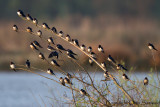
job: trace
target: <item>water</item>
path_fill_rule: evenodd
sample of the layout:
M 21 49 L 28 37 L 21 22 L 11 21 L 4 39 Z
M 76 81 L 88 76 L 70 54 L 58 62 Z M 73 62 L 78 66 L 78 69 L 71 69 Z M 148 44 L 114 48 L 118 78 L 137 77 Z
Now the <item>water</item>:
M 9 73 L 1 72 L 0 75 L 0 107 L 25 107 L 46 106 L 51 106 L 52 103 L 55 106 L 56 103 L 59 107 L 61 105 L 62 107 L 63 103 L 61 101 L 64 101 L 64 95 L 70 97 L 71 95 L 69 90 L 62 86 L 57 83 L 34 74 L 28 73 L 19 73 L 12 72 L 14 73 L 8 72 Z M 102 73 L 98 73 L 95 75 L 95 79 L 99 81 L 102 77 L 103 79 L 103 75 Z M 143 80 L 144 77 L 148 75 L 145 74 L 136 74 L 137 78 L 139 78 Z M 56 99 L 60 100 L 60 102 L 59 102 L 54 99 L 56 96 Z M 50 75 L 49 77 L 51 77 Z M 44 100 L 44 104 L 43 102 Z M 92 75 L 93 77 L 93 74 Z
M 46 105 L 49 105 L 49 103 L 54 103 L 53 100 L 48 98 L 49 97 L 53 98 L 54 92 L 56 93 L 56 96 L 62 96 L 64 95 L 60 92 L 64 92 L 64 88 L 61 88 L 62 86 L 50 80 L 48 80 L 37 75 L 29 73 L 0 73 L 0 107 L 30 107 L 41 106 L 39 105 L 44 106 L 44 104 L 42 100 L 43 99 Z

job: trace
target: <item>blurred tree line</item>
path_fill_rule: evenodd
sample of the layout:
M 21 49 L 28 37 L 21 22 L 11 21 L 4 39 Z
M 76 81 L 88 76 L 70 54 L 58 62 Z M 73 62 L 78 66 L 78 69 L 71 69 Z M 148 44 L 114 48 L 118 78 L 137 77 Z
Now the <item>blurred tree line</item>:
M 160 1 L 158 0 L 0 0 L 0 8 L 1 6 L 0 13 L 1 11 L 0 19 L 12 19 L 16 17 L 15 12 L 15 10 L 21 9 L 28 12 L 32 12 L 33 15 L 39 17 L 44 16 L 48 18 L 63 17 L 69 15 L 79 14 L 84 16 L 95 17 L 99 15 L 109 15 L 128 16 L 150 16 L 159 18 L 160 16 L 160 5 L 159 7 Z

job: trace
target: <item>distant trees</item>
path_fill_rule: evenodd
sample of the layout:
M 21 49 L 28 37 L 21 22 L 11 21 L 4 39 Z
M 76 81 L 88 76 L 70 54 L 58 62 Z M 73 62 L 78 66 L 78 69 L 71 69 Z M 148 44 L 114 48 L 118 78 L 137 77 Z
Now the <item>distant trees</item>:
M 159 13 L 160 8 L 159 5 L 160 1 L 156 0 L 152 1 L 148 0 L 143 1 L 137 0 L 131 1 L 133 0 L 117 0 L 91 0 L 59 0 L 34 0 L 35 1 L 29 0 L 25 1 L 19 0 L 0 0 L 1 11 L 0 9 L 1 14 L 0 18 L 2 19 L 6 18 L 10 18 L 12 19 L 16 17 L 12 14 L 14 13 L 13 11 L 17 10 L 20 8 L 27 11 L 31 11 L 32 9 L 32 14 L 39 17 L 41 16 L 52 17 L 52 19 L 55 17 L 59 16 L 62 17 L 67 15 L 78 14 L 90 16 L 92 17 L 97 16 L 102 14 L 109 15 L 111 14 L 118 15 L 143 16 L 150 16 L 159 17 L 160 15 L 160 11 Z

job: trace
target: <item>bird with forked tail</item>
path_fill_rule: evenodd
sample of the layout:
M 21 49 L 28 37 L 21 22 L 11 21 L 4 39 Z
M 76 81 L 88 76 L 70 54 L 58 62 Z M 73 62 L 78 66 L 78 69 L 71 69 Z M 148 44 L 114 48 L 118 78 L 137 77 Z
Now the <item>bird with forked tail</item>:
M 10 68 L 16 72 L 16 68 L 15 70 L 16 66 L 14 62 L 10 62 Z
M 50 53 L 48 57 L 48 58 L 52 58 L 54 55 L 58 60 L 59 53 L 56 51 L 54 51 Z
M 148 85 L 149 81 L 147 77 L 145 77 L 145 79 L 143 81 L 144 85 Z
M 154 50 L 158 51 L 153 44 L 149 43 L 148 42 L 148 47 L 150 50 Z
M 29 68 L 30 68 L 30 61 L 28 59 L 26 62 L 26 67 Z

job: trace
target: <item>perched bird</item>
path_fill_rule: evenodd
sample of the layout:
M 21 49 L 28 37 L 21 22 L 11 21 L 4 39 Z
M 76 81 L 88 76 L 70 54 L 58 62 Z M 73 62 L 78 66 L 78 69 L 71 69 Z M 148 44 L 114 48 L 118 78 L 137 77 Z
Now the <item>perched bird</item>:
M 57 29 L 55 27 L 51 27 L 53 28 L 51 29 L 53 33 L 57 34 Z
M 128 80 L 126 81 L 130 80 L 126 74 L 123 74 L 122 78 L 125 80 Z
M 80 94 L 85 95 L 87 94 L 85 90 L 83 89 L 81 89 L 80 92 Z
M 73 85 L 69 78 L 65 77 L 64 80 L 64 81 L 66 84 L 70 84 Z
M 105 79 L 104 81 L 109 81 L 110 79 L 108 72 L 109 71 L 105 71 L 104 75 Z
M 38 50 L 38 49 L 31 41 L 30 48 L 33 49 Z
M 16 67 L 14 63 L 12 62 L 10 62 L 10 68 L 16 72 L 16 68 L 15 70 Z
M 148 42 L 148 47 L 149 49 L 158 51 L 154 46 L 153 44 L 149 43 Z
M 98 47 L 98 51 L 104 53 L 104 50 L 102 46 L 100 44 Z
M 74 56 L 74 55 L 69 53 L 67 54 L 69 59 L 70 58 L 77 60 Z
M 13 25 L 12 29 L 17 32 L 18 32 L 18 28 L 17 25 Z
M 55 44 L 52 37 L 49 37 L 47 40 L 49 44 Z
M 43 47 L 36 41 L 33 41 L 33 44 L 38 47 L 41 48 Z
M 68 33 L 65 38 L 67 41 L 71 41 L 71 39 Z
M 68 73 L 67 72 L 67 77 L 68 79 L 72 78 L 72 75 Z
M 89 57 L 89 62 L 92 67 L 94 61 L 90 58 Z
M 41 53 L 39 53 L 39 58 L 44 60 L 45 58 L 43 54 Z
M 22 12 L 24 11 L 18 10 L 17 12 L 18 16 L 25 17 L 26 17 L 24 13 Z
M 102 62 L 101 65 L 103 68 L 106 68 L 106 63 L 104 62 Z
M 126 71 L 128 70 L 122 65 L 120 64 L 117 65 L 117 70 L 121 70 L 122 69 Z
M 149 81 L 147 77 L 145 77 L 144 82 L 143 80 L 144 85 L 148 85 Z
M 42 26 L 44 29 L 50 29 L 48 25 L 45 23 L 43 23 Z
M 30 14 L 27 14 L 26 18 L 28 21 L 32 21 L 33 19 Z
M 32 31 L 33 33 L 32 28 L 29 27 L 25 30 L 29 33 L 32 33 Z
M 91 52 L 91 57 L 95 59 L 96 61 L 96 54 L 93 52 Z
M 63 37 L 64 34 L 63 31 L 60 31 L 58 35 L 58 36 Z
M 58 59 L 59 54 L 58 53 L 57 51 L 54 51 L 50 53 L 48 57 L 48 58 L 52 58 L 54 56 Z
M 38 21 L 35 17 L 33 20 L 33 25 L 34 23 L 37 27 Z
M 29 68 L 30 68 L 30 61 L 28 59 L 26 62 L 26 67 Z
M 47 50 L 51 51 L 56 50 L 56 49 L 49 45 L 48 44 Z
M 58 44 L 57 44 L 56 48 L 59 50 L 67 51 L 66 50 L 65 47 L 64 49 L 62 45 Z
M 79 47 L 79 43 L 77 39 L 72 39 L 73 44 Z
M 76 54 L 72 51 L 73 50 L 67 49 L 67 50 L 67 54 L 69 54 L 69 53 L 74 55 L 78 55 Z
M 59 80 L 64 87 L 65 85 L 65 83 L 63 78 L 61 76 Z
M 47 73 L 51 75 L 55 75 L 52 69 L 49 68 L 47 71 Z
M 116 64 L 116 62 L 111 56 L 110 54 L 108 57 L 108 61 L 112 62 L 112 63 Z
M 42 32 L 43 31 L 39 30 L 38 29 L 37 34 L 41 39 L 42 33 Z
M 87 50 L 89 53 L 92 52 L 92 47 L 90 45 Z
M 106 78 L 108 78 L 109 77 L 108 72 L 109 71 L 105 71 L 104 76 Z
M 52 65 L 60 67 L 60 65 L 55 61 L 57 60 L 52 59 L 51 63 Z
M 81 50 L 85 51 L 86 46 L 83 44 L 80 46 Z

